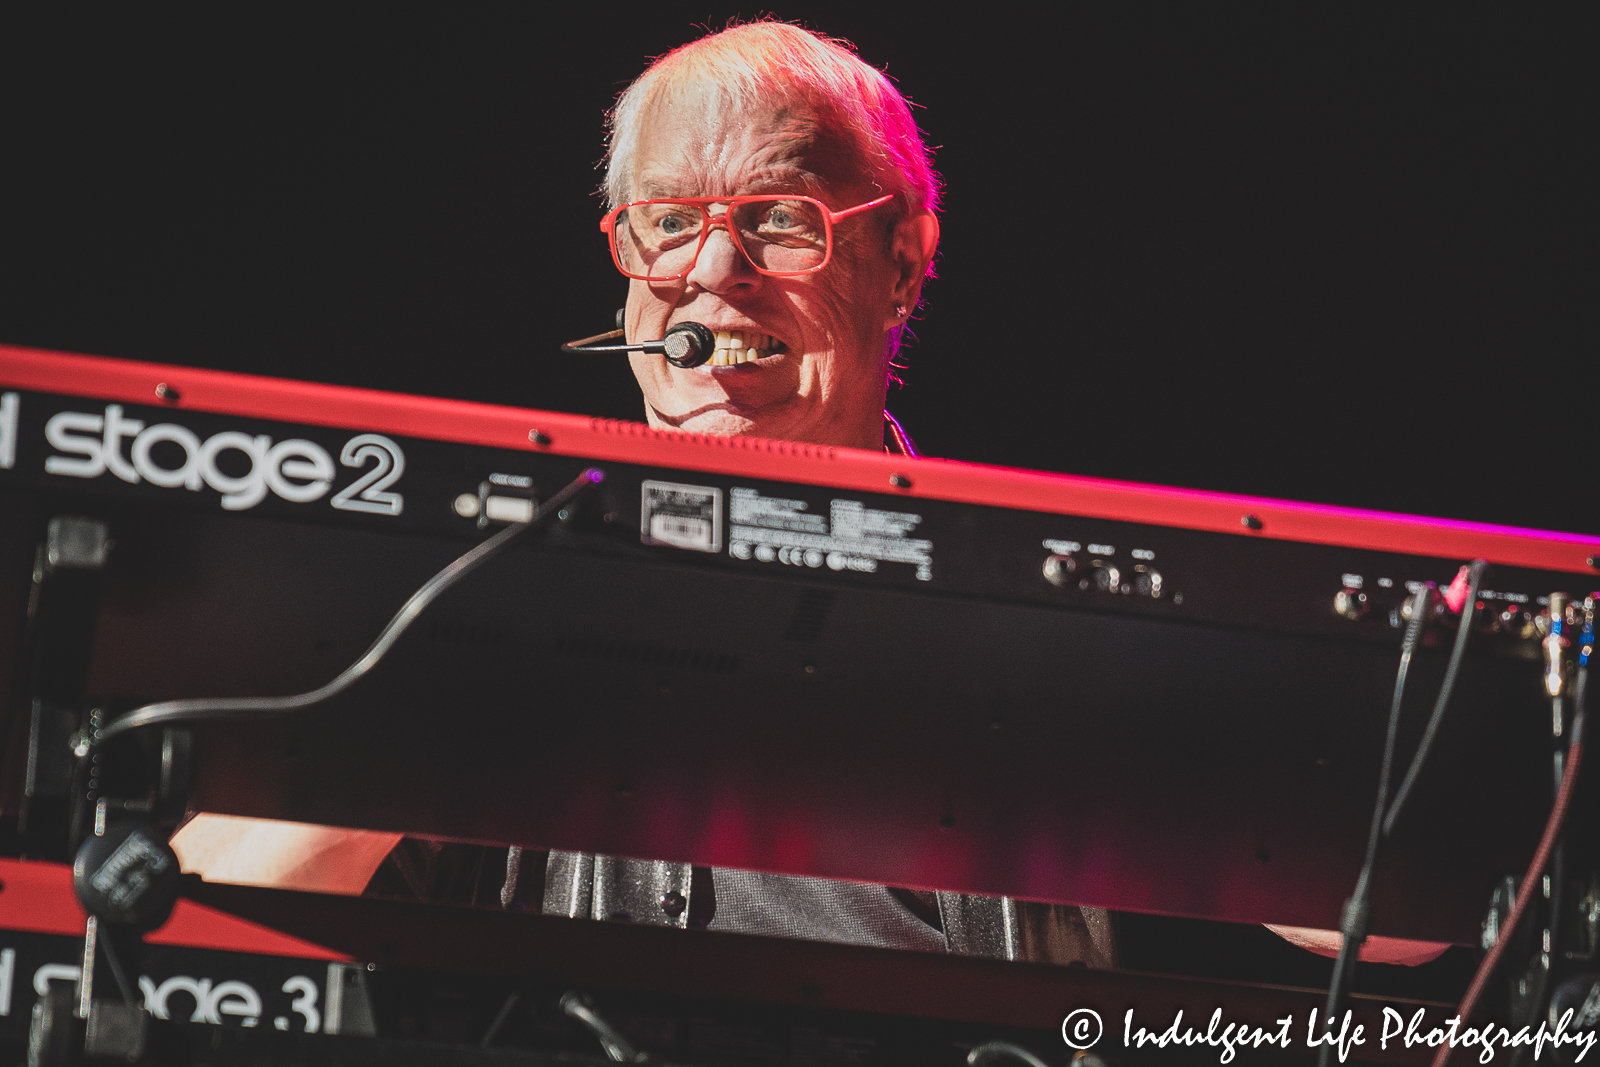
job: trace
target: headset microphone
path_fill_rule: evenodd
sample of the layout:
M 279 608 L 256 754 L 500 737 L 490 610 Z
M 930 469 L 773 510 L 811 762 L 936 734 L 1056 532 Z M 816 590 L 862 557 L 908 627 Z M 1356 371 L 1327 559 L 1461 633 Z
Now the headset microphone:
M 559 348 L 562 353 L 606 353 L 639 351 L 649 353 L 664 354 L 669 363 L 679 368 L 691 369 L 709 362 L 715 347 L 715 335 L 704 325 L 693 322 L 681 322 L 669 328 L 662 339 L 633 344 L 604 344 L 625 336 L 622 328 L 564 344 Z

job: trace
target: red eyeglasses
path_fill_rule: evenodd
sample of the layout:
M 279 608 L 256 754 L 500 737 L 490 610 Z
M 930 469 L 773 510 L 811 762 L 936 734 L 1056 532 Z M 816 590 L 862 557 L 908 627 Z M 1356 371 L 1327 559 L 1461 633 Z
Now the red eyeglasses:
M 839 221 L 882 205 L 895 198 L 894 192 L 836 213 L 814 197 L 789 195 L 764 195 L 641 200 L 625 204 L 606 214 L 599 227 L 607 234 L 615 265 L 627 277 L 649 281 L 674 281 L 684 279 L 692 270 L 709 234 L 720 226 L 757 272 L 772 277 L 792 277 L 818 272 L 828 265 L 833 249 L 833 227 Z M 712 214 L 711 205 L 726 205 L 721 214 Z

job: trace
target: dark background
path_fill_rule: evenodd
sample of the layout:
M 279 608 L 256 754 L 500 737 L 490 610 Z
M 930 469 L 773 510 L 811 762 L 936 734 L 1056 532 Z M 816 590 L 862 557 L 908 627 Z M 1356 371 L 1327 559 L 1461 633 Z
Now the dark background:
M 1540 13 L 1357 8 L 1332 11 L 1124 9 L 1118 14 L 1028 16 L 993 3 L 930 19 L 910 5 L 790 3 L 775 14 L 853 41 L 914 100 L 947 185 L 944 245 L 894 408 L 927 452 L 959 459 L 1600 534 L 1594 471 L 1596 37 L 1591 24 Z M 625 293 L 596 228 L 603 111 L 650 57 L 757 7 L 657 5 L 525 5 L 115 13 L 85 8 L 0 19 L 0 342 L 638 419 L 641 404 L 622 359 L 557 357 L 558 342 L 605 329 Z

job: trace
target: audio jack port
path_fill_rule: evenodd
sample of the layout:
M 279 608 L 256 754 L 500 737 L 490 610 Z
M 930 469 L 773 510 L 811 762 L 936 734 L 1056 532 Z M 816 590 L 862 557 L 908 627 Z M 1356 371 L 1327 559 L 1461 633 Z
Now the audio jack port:
M 1342 616 L 1353 621 L 1363 618 L 1369 610 L 1366 594 L 1356 589 L 1347 587 L 1336 594 L 1334 602 L 1334 610 Z
M 1120 591 L 1121 572 L 1116 566 L 1095 561 L 1097 565 L 1094 577 L 1095 584 L 1100 591 L 1115 593 Z
M 1052 584 L 1059 587 L 1065 584 L 1070 580 L 1070 576 L 1078 569 L 1077 561 L 1070 555 L 1056 553 L 1048 557 L 1043 564 L 1043 577 Z

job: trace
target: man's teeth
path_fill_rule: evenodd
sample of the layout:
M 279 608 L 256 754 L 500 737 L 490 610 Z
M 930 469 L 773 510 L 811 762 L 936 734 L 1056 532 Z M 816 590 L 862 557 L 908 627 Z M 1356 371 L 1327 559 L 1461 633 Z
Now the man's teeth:
M 770 335 L 736 331 L 716 331 L 715 336 L 715 347 L 709 364 L 713 366 L 725 366 L 754 361 L 771 355 L 775 346 Z

